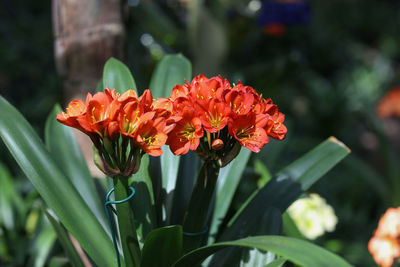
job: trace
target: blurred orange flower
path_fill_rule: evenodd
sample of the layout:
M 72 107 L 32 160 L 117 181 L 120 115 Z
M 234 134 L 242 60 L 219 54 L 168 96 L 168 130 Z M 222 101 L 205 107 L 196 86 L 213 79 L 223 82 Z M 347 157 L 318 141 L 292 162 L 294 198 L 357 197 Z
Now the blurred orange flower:
M 387 118 L 393 116 L 400 117 L 400 87 L 394 87 L 383 96 L 378 103 L 376 110 L 379 117 L 383 118 Z
M 396 258 L 400 257 L 400 244 L 399 240 L 400 234 L 400 207 L 396 208 L 389 208 L 381 218 L 379 221 L 378 227 L 373 236 L 370 240 L 368 244 L 368 248 L 374 259 L 377 264 L 383 267 L 390 267 L 393 263 Z

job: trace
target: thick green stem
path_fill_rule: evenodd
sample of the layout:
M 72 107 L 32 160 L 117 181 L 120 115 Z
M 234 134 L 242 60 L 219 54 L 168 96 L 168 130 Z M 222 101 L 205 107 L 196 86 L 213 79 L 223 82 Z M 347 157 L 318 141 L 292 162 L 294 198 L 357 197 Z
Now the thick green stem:
M 219 172 L 219 165 L 214 161 L 209 161 L 204 163 L 195 184 L 188 207 L 184 219 L 183 230 L 186 234 L 183 238 L 183 248 L 184 254 L 199 247 L 205 235 L 194 235 L 192 234 L 203 232 L 206 226 L 206 222 L 209 209 Z
M 131 199 L 127 201 L 116 205 L 118 221 L 121 243 L 123 251 L 125 262 L 126 267 L 139 267 L 140 265 L 141 254 L 137 236 L 133 213 L 132 205 L 132 201 Z M 114 182 L 114 192 L 116 201 L 124 199 L 128 197 L 131 193 L 129 189 L 128 182 L 128 177 L 118 175 L 113 178 Z

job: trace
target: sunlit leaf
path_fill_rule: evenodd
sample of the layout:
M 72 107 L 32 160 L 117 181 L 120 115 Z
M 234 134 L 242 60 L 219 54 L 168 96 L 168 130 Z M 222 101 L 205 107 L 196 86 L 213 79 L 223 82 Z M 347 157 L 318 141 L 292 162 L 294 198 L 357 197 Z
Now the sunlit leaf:
M 113 245 L 103 228 L 71 182 L 62 172 L 53 159 L 37 135 L 29 124 L 18 111 L 7 102 L 4 98 L 0 97 L 0 136 L 19 165 L 46 203 L 54 212 L 63 224 L 73 235 L 77 239 L 84 249 L 95 262 L 111 266 L 115 264 L 115 258 Z
M 314 267 L 319 267 L 323 266 L 330 267 L 347 267 L 351 265 L 338 256 L 324 249 L 306 241 L 280 236 L 255 236 L 234 241 L 218 243 L 197 249 L 185 255 L 174 264 L 174 267 L 196 266 L 206 259 L 209 256 L 225 248 L 233 246 L 238 246 L 242 247 L 255 248 L 266 251 L 270 251 L 285 258 L 290 261 L 301 266 Z
M 130 71 L 126 65 L 117 59 L 112 57 L 108 59 L 104 67 L 103 76 L 103 89 L 108 87 L 110 89 L 114 89 L 121 94 L 126 91 L 130 89 L 137 91 L 136 84 L 132 75 Z
M 192 73 L 192 69 L 190 61 L 180 54 L 173 55 L 168 55 L 164 56 L 157 66 L 153 74 L 150 84 L 149 88 L 155 98 L 162 97 L 168 97 L 171 93 L 174 86 L 178 84 L 183 84 L 185 79 L 190 81 Z
M 102 225 L 106 232 L 110 232 L 106 221 L 104 209 L 96 190 L 93 178 L 90 173 L 78 144 L 72 132 L 71 128 L 60 123 L 56 119 L 56 114 L 61 112 L 61 109 L 57 104 L 46 120 L 45 133 L 45 142 L 47 147 L 51 153 L 53 158 L 60 168 L 66 175 L 78 191 L 96 217 Z
M 228 224 L 228 228 L 222 234 L 220 241 L 232 240 L 247 236 L 256 226 L 260 220 L 263 213 L 272 208 L 277 209 L 282 213 L 286 210 L 289 205 L 293 202 L 306 190 L 341 160 L 350 153 L 349 149 L 335 138 L 331 137 L 303 156 L 282 170 L 262 188 L 252 195 L 242 206 Z M 218 265 L 222 265 L 226 260 L 230 258 L 230 252 L 223 255 L 216 255 L 213 259 L 213 264 Z M 264 232 L 257 232 L 258 236 Z
M 277 235 L 281 234 L 282 222 L 282 217 L 280 211 L 272 208 L 266 211 L 256 227 L 250 235 L 254 235 L 257 233 L 261 233 L 271 235 Z M 241 267 L 263 267 L 276 259 L 276 255 L 268 250 L 268 252 L 257 249 L 242 249 L 242 257 L 240 263 Z M 240 260 L 235 256 L 240 254 L 240 248 L 228 248 L 231 250 L 235 250 L 236 255 L 232 257 L 229 262 L 236 261 Z

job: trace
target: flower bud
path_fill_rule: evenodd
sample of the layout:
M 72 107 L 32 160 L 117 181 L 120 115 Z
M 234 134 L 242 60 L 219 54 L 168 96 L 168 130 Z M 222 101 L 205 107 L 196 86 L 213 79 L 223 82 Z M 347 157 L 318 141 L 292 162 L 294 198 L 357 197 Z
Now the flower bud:
M 224 143 L 221 139 L 215 139 L 212 143 L 212 148 L 215 150 L 220 150 L 222 147 L 223 149 Z

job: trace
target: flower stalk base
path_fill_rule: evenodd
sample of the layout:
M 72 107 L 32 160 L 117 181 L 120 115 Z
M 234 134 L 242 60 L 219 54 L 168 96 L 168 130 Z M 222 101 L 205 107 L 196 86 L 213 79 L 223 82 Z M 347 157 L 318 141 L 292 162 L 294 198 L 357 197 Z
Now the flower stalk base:
M 206 161 L 203 165 L 195 184 L 188 207 L 187 211 L 184 218 L 183 231 L 186 233 L 200 233 L 205 230 L 207 217 L 210 205 L 213 195 L 220 168 L 216 161 Z M 183 235 L 183 252 L 186 253 L 199 247 L 203 239 L 204 235 L 189 235 Z
M 125 267 L 140 267 L 140 262 L 141 254 L 137 236 L 133 213 L 132 205 L 130 200 L 116 205 L 118 222 L 120 234 L 121 243 L 123 251 L 125 263 Z M 130 193 L 128 183 L 128 177 L 117 175 L 113 178 L 114 182 L 114 188 L 115 200 L 119 200 L 124 199 L 128 197 Z

